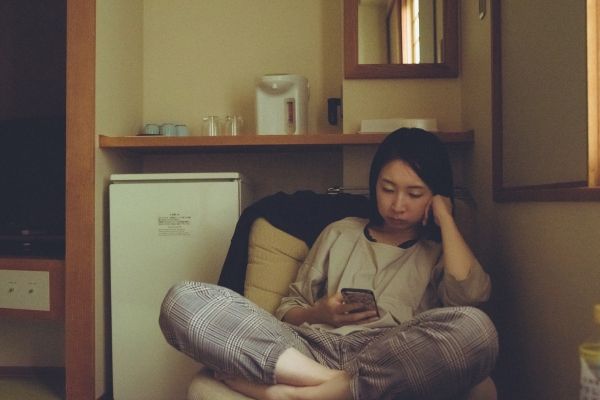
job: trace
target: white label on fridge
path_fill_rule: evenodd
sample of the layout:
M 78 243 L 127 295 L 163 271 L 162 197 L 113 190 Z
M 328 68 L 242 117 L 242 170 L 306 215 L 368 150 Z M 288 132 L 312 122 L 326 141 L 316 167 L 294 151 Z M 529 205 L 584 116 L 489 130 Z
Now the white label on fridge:
M 163 215 L 158 217 L 158 232 L 159 236 L 191 236 L 192 220 L 192 215 L 186 215 L 174 212 L 167 215 Z

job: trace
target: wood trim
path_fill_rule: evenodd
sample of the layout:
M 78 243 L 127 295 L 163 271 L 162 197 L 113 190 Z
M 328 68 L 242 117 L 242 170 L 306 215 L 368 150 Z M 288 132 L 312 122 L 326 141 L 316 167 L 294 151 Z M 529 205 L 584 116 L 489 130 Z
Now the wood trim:
M 20 318 L 51 319 L 61 319 L 64 315 L 64 261 L 55 259 L 31 258 L 3 258 L 0 258 L 0 269 L 11 270 L 42 271 L 48 271 L 50 284 L 50 311 L 24 310 L 0 308 L 0 316 Z
M 89 399 L 95 398 L 95 234 L 95 92 L 95 38 L 96 4 L 95 0 L 67 0 L 67 120 L 66 191 L 66 236 L 65 281 L 66 285 L 65 328 L 66 396 L 68 400 Z
M 492 180 L 493 197 L 497 202 L 502 191 L 503 181 L 503 160 L 502 158 L 503 150 L 502 129 L 503 131 L 502 114 L 503 114 L 502 103 L 501 52 L 501 13 L 499 0 L 492 0 L 491 7 L 491 31 L 492 35 L 491 40 L 491 46 L 492 64 L 491 66 L 492 84 Z
M 358 20 L 358 0 L 344 0 L 343 7 L 343 28 L 344 34 L 343 33 L 344 42 L 344 65 L 345 79 L 357 72 L 354 71 L 358 63 L 358 24 L 354 22 Z
M 597 0 L 587 0 L 587 46 L 588 96 L 588 185 L 592 187 L 600 186 L 600 139 L 599 120 L 600 116 L 598 95 L 600 95 L 599 85 L 600 71 L 600 64 L 598 60 L 600 41 L 599 23 L 600 19 L 600 9 Z

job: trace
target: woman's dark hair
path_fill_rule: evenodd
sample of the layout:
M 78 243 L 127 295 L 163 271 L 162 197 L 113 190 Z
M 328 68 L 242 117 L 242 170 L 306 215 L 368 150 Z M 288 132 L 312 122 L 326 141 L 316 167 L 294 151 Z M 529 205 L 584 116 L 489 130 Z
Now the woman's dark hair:
M 369 177 L 370 211 L 370 223 L 374 225 L 380 225 L 384 222 L 377 208 L 377 200 L 376 187 L 380 172 L 385 165 L 394 160 L 401 160 L 408 164 L 430 189 L 434 195 L 438 194 L 450 198 L 454 205 L 452 167 L 444 144 L 433 134 L 418 128 L 401 128 L 389 134 L 379 146 L 372 160 Z M 439 241 L 441 237 L 440 230 L 431 217 L 421 234 L 426 238 Z

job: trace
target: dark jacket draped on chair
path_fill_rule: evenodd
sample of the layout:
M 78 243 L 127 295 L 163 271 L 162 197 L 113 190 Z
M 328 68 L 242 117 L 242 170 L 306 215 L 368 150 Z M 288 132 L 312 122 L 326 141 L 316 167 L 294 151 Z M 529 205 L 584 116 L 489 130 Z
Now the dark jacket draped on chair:
M 324 228 L 334 221 L 351 216 L 367 218 L 369 213 L 369 202 L 366 196 L 345 193 L 335 194 L 321 194 L 305 190 L 289 194 L 281 192 L 262 198 L 245 209 L 238 220 L 222 270 L 218 284 L 231 289 L 243 295 L 246 270 L 248 258 L 249 232 L 253 223 L 257 218 L 264 218 L 274 226 L 305 242 L 310 247 Z

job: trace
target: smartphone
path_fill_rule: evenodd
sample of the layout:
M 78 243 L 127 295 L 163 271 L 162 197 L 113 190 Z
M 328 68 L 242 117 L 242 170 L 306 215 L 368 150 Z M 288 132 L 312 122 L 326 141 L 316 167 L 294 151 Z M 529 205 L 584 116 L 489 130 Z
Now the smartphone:
M 368 289 L 350 288 L 342 288 L 341 293 L 345 303 L 348 304 L 359 303 L 363 305 L 363 308 L 357 309 L 352 312 L 370 311 L 372 310 L 377 312 L 377 317 L 379 317 L 378 309 L 373 291 Z

